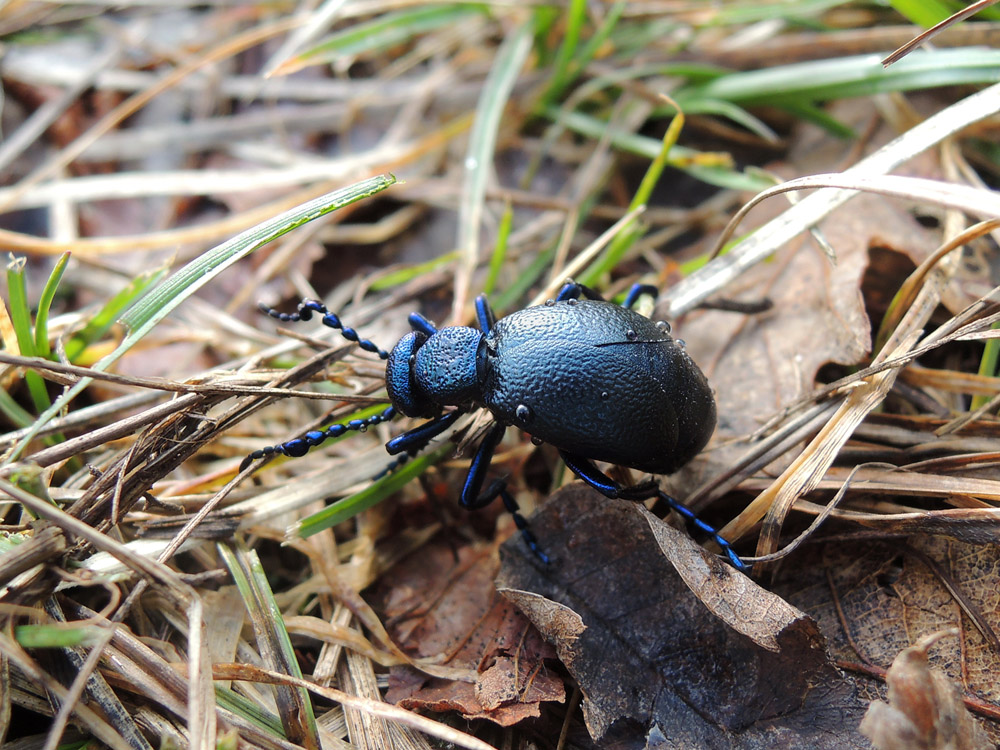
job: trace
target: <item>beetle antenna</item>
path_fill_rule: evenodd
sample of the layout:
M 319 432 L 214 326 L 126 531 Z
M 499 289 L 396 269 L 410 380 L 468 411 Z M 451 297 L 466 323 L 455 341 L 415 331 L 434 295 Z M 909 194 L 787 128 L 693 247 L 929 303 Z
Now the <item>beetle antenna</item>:
M 376 354 L 383 360 L 388 360 L 389 352 L 379 347 L 374 343 L 367 339 L 360 338 L 356 330 L 343 324 L 339 316 L 329 310 L 322 302 L 312 299 L 305 299 L 300 302 L 295 313 L 283 313 L 263 303 L 258 303 L 258 309 L 265 314 L 283 322 L 309 321 L 314 313 L 319 314 L 324 325 L 339 331 L 344 338 L 356 344 L 363 350 Z
M 389 406 L 380 413 L 363 419 L 356 419 L 332 425 L 322 430 L 310 431 L 300 436 L 288 441 L 256 450 L 246 456 L 240 464 L 239 470 L 243 471 L 255 460 L 276 455 L 282 455 L 295 458 L 305 455 L 310 449 L 331 438 L 339 437 L 350 431 L 366 431 L 368 427 L 390 421 L 397 413 L 395 407 Z

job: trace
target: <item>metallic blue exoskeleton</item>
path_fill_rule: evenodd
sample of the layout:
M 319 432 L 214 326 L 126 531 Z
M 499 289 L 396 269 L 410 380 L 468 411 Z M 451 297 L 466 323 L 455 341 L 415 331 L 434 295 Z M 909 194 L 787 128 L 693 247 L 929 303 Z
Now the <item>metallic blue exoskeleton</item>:
M 471 408 L 486 407 L 497 421 L 479 444 L 459 499 L 464 508 L 480 508 L 500 497 L 514 518 L 530 548 L 547 561 L 501 479 L 483 488 L 492 456 L 507 426 L 517 426 L 537 441 L 556 446 L 567 465 L 579 478 L 607 496 L 638 500 L 659 496 L 718 542 L 736 568 L 744 566 L 726 541 L 685 507 L 661 491 L 653 479 L 628 488 L 616 482 L 594 465 L 596 459 L 656 474 L 672 473 L 693 458 L 707 443 L 717 422 L 714 398 L 704 375 L 678 342 L 671 338 L 667 323 L 655 323 L 631 309 L 638 296 L 657 293 L 653 287 L 635 285 L 622 306 L 606 301 L 589 288 L 569 282 L 554 300 L 496 319 L 484 295 L 475 300 L 479 329 L 457 326 L 439 329 L 416 312 L 409 317 L 412 330 L 388 353 L 358 336 L 318 302 L 304 301 L 296 314 L 288 315 L 261 308 L 282 320 L 308 319 L 314 312 L 323 315 L 323 322 L 387 361 L 386 384 L 392 406 L 374 417 L 334 426 L 251 454 L 244 462 L 270 454 L 300 455 L 326 438 L 391 419 L 397 412 L 431 420 L 387 442 L 388 453 L 414 455 Z

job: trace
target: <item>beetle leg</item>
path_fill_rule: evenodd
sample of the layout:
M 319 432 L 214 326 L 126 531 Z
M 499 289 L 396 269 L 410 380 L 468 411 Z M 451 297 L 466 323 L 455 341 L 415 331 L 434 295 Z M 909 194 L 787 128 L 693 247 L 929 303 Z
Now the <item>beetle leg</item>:
M 469 471 L 460 496 L 460 503 L 465 509 L 474 510 L 484 507 L 497 497 L 498 491 L 493 492 L 492 496 L 488 498 L 489 492 L 480 495 L 486 474 L 497 446 L 507 427 L 497 422 L 482 440 L 470 465 Z
M 650 480 L 631 487 L 627 487 L 617 482 L 596 467 L 591 460 L 565 451 L 560 450 L 560 454 L 568 468 L 580 479 L 609 498 L 620 498 L 630 500 L 641 500 L 656 496 L 658 488 L 654 480 Z
M 428 443 L 451 426 L 463 412 L 459 410 L 446 413 L 393 438 L 386 443 L 386 451 L 391 455 L 396 455 L 401 453 L 414 454 L 425 448 Z
M 563 301 L 573 299 L 577 299 L 582 295 L 591 300 L 601 301 L 605 301 L 603 296 L 596 291 L 584 285 L 576 283 L 568 280 L 556 297 L 556 301 Z
M 723 551 L 733 566 L 742 572 L 746 572 L 746 566 L 732 548 L 729 542 L 720 535 L 716 529 L 697 517 L 695 513 L 677 500 L 662 491 L 658 491 L 658 497 L 699 530 L 711 536 Z
M 370 426 L 389 421 L 396 415 L 396 408 L 390 405 L 382 412 L 363 419 L 357 419 L 342 423 L 335 424 L 323 430 L 310 431 L 301 436 L 285 442 L 254 451 L 247 455 L 240 464 L 240 471 L 246 469 L 254 460 L 278 454 L 294 458 L 303 456 L 312 448 L 330 438 L 339 437 L 349 431 L 364 431 Z
M 602 472 L 589 460 L 563 451 L 559 451 L 568 468 L 584 482 L 608 497 L 632 500 L 641 500 L 653 497 L 657 497 L 667 503 L 671 509 L 676 511 L 688 522 L 711 537 L 721 548 L 732 565 L 742 572 L 746 572 L 746 566 L 725 539 L 712 527 L 697 517 L 695 513 L 678 501 L 660 490 L 654 481 L 641 483 L 632 487 L 624 487 Z
M 408 317 L 408 321 L 411 327 L 414 331 L 418 331 L 429 337 L 438 331 L 437 327 L 422 315 L 416 312 L 411 312 Z
M 483 439 L 471 463 L 469 472 L 460 496 L 460 505 L 467 510 L 476 510 L 487 506 L 500 496 L 505 507 L 511 515 L 527 546 L 544 564 L 549 562 L 548 556 L 539 548 L 537 539 L 531 531 L 527 521 L 521 513 L 517 502 L 506 489 L 506 480 L 502 478 L 493 481 L 485 491 L 481 492 L 485 477 L 496 448 L 506 429 L 504 425 L 496 423 Z
M 644 295 L 652 296 L 654 303 L 660 291 L 655 286 L 646 284 L 634 283 L 630 289 L 625 299 L 622 304 L 624 308 L 631 309 L 639 298 Z
M 283 322 L 309 321 L 314 313 L 319 314 L 324 325 L 340 331 L 342 336 L 349 341 L 356 343 L 362 349 L 376 354 L 383 360 L 388 359 L 389 353 L 369 340 L 360 338 L 355 329 L 344 325 L 339 316 L 331 312 L 319 300 L 305 299 L 300 302 L 295 313 L 282 313 L 263 303 L 258 303 L 258 309 L 269 316 Z
M 484 335 L 489 333 L 496 322 L 496 316 L 489 303 L 486 295 L 478 295 L 475 301 L 476 313 L 480 329 Z

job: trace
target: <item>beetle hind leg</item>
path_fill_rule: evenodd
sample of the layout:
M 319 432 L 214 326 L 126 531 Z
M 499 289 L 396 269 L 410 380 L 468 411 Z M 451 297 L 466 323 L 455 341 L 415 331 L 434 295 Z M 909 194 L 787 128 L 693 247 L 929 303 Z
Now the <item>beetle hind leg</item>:
M 715 528 L 698 518 L 696 514 L 677 500 L 663 492 L 653 479 L 630 487 L 626 487 L 617 482 L 596 467 L 591 460 L 563 451 L 559 451 L 568 468 L 579 478 L 587 484 L 608 497 L 637 501 L 655 497 L 660 499 L 700 531 L 710 536 L 723 551 L 730 563 L 738 570 L 745 573 L 747 569 L 728 541 L 721 536 Z
M 717 530 L 702 520 L 690 509 L 674 498 L 659 490 L 656 496 L 683 517 L 686 521 L 694 526 L 700 531 L 710 536 L 713 540 L 722 550 L 733 567 L 742 572 L 747 572 L 747 567 L 733 549 L 729 542 L 719 534 Z

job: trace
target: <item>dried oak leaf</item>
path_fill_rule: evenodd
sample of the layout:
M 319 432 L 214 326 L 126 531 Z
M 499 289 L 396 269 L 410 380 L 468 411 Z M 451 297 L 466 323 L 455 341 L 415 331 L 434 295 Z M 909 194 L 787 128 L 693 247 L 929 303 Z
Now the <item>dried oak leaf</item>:
M 867 746 L 856 728 L 866 705 L 827 657 L 821 635 L 811 619 L 699 548 L 691 539 L 631 502 L 610 500 L 579 483 L 560 490 L 532 519 L 532 527 L 552 561 L 547 567 L 528 554 L 519 539 L 504 545 L 498 589 L 524 612 L 555 646 L 560 658 L 583 690 L 586 725 L 594 740 L 625 734 L 654 743 L 659 733 L 669 738 L 670 747 L 770 748 L 777 747 L 847 748 Z
M 497 594 L 493 582 L 498 563 L 495 546 L 465 546 L 456 554 L 447 543 L 426 545 L 382 576 L 388 585 L 379 592 L 387 628 L 398 644 L 411 654 L 453 667 L 465 668 L 475 681 L 464 682 L 433 678 L 408 667 L 393 667 L 386 699 L 407 708 L 459 712 L 467 718 L 485 718 L 505 727 L 539 714 L 542 701 L 565 701 L 565 689 L 562 679 L 546 666 L 546 660 L 555 660 L 554 651 L 533 626 L 511 604 Z
M 886 675 L 889 702 L 873 701 L 860 726 L 862 733 L 871 739 L 877 750 L 973 750 L 992 746 L 984 732 L 973 720 L 963 703 L 956 687 L 941 671 L 931 668 L 928 661 L 928 648 L 943 635 L 958 635 L 958 629 L 950 629 L 921 638 L 916 644 L 903 650 L 894 660 Z
M 804 551 L 796 556 L 794 564 L 780 568 L 774 589 L 815 619 L 828 641 L 829 650 L 838 663 L 864 663 L 884 668 L 921 636 L 958 627 L 961 636 L 943 641 L 934 649 L 933 665 L 983 703 L 992 704 L 994 712 L 1000 704 L 1000 687 L 995 676 L 1000 672 L 1000 649 L 996 638 L 1000 630 L 1000 600 L 996 583 L 1000 574 L 1000 551 L 996 544 L 962 541 L 941 536 L 910 536 L 906 545 L 845 540 Z M 981 722 L 994 743 L 1000 742 L 1000 726 L 995 722 Z

